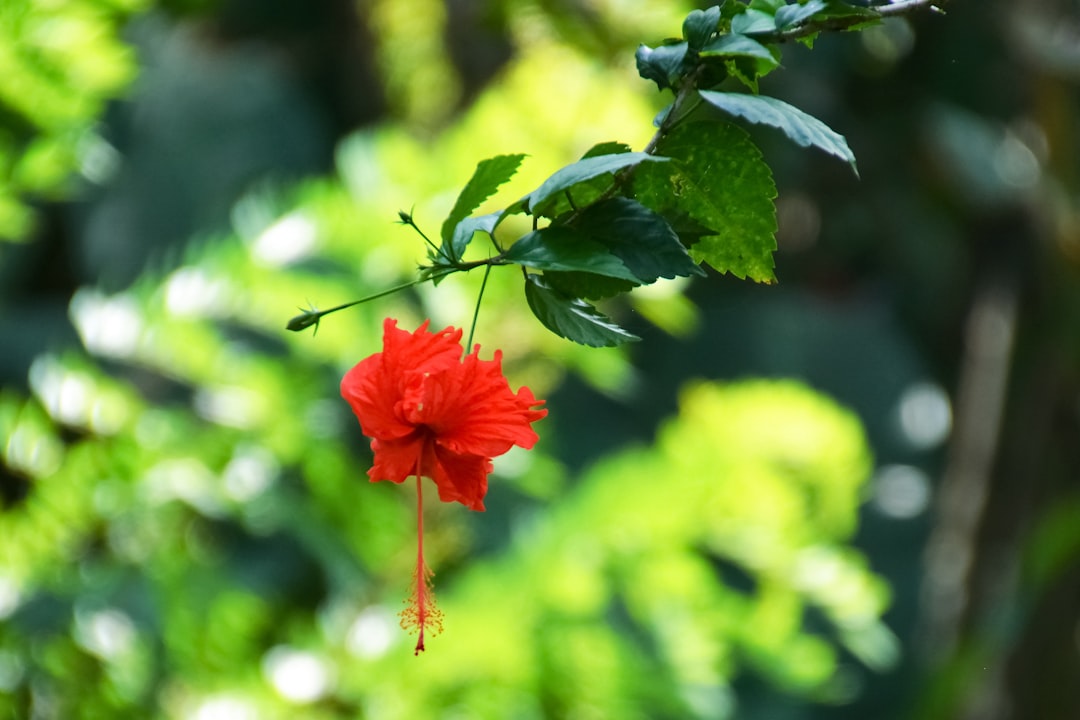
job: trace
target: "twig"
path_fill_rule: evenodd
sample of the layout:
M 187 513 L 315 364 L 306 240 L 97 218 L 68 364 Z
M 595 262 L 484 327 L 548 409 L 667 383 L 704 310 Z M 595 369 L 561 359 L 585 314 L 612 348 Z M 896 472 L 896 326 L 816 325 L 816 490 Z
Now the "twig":
M 759 42 L 786 42 L 796 40 L 824 31 L 844 31 L 873 19 L 872 15 L 859 14 L 829 18 L 817 21 L 810 20 L 794 28 L 774 33 L 754 36 Z M 897 0 L 889 4 L 865 8 L 880 18 L 898 17 L 921 11 L 944 13 L 943 6 L 948 0 Z

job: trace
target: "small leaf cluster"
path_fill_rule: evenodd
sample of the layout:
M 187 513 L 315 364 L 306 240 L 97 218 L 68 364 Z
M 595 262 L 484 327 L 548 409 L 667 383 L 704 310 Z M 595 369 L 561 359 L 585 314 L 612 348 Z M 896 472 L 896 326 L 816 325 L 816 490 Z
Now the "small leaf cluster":
M 432 244 L 424 273 L 436 281 L 449 273 L 482 265 L 516 265 L 522 269 L 526 302 L 539 320 L 558 335 L 591 346 L 611 346 L 636 338 L 612 322 L 588 302 L 620 294 L 661 279 L 704 274 L 665 217 L 632 197 L 632 192 L 622 187 L 634 167 L 647 164 L 666 164 L 669 159 L 610 143 L 594 147 L 580 160 L 557 171 L 534 190 L 500 212 L 475 216 L 471 213 L 515 173 L 523 155 L 500 156 L 482 161 L 458 198 L 442 228 L 440 245 Z M 520 214 L 532 216 L 532 229 L 504 247 L 496 232 L 508 217 Z M 467 262 L 462 259 L 466 249 L 476 236 L 486 236 L 494 249 L 489 259 Z
M 639 152 L 615 141 L 598 144 L 577 161 L 555 172 L 535 189 L 499 212 L 472 214 L 518 171 L 524 155 L 503 155 L 481 161 L 443 223 L 438 244 L 429 240 L 428 264 L 422 268 L 422 277 L 438 282 L 449 274 L 481 266 L 516 265 L 522 270 L 526 303 L 540 322 L 557 335 L 588 346 L 611 346 L 638 339 L 595 308 L 594 303 L 667 278 L 704 276 L 703 263 L 720 272 L 764 283 L 775 283 L 773 255 L 776 248 L 775 187 L 769 167 L 746 131 L 731 122 L 733 118 L 778 129 L 802 147 L 816 147 L 855 166 L 855 158 L 844 138 L 817 119 L 780 100 L 758 95 L 758 79 L 780 65 L 779 44 L 791 36 L 806 39 L 808 23 L 846 13 L 872 14 L 835 1 L 817 0 L 789 5 L 779 0 L 754 0 L 748 4 L 733 1 L 689 13 L 683 24 L 682 38 L 653 47 L 642 45 L 635 54 L 640 75 L 676 97 L 656 119 L 657 133 L 646 149 Z M 504 223 L 510 216 L 530 215 L 532 230 L 508 241 Z M 466 249 L 478 236 L 491 246 L 487 259 L 465 261 Z M 719 87 L 732 77 L 751 93 L 724 91 Z M 402 214 L 402 221 L 415 227 L 409 214 Z
M 701 105 L 752 124 L 761 124 L 777 128 L 802 147 L 816 147 L 849 163 L 857 173 L 854 155 L 843 138 L 817 119 L 780 100 L 759 95 L 759 80 L 780 66 L 782 44 L 795 39 L 810 45 L 824 27 L 847 29 L 864 27 L 880 21 L 880 15 L 873 10 L 853 6 L 839 0 L 809 0 L 788 4 L 781 0 L 753 0 L 747 4 L 732 0 L 705 10 L 695 10 L 683 21 L 683 38 L 669 41 L 655 48 L 642 44 L 635 55 L 641 77 L 654 81 L 661 91 L 669 89 L 676 93 L 675 101 L 662 111 L 656 121 L 662 133 Z M 719 92 L 728 80 L 736 82 L 751 93 Z
M 615 346 L 638 338 L 603 314 L 594 303 L 667 279 L 705 275 L 704 264 L 721 273 L 761 283 L 775 283 L 776 188 L 770 168 L 740 122 L 776 128 L 801 147 L 814 147 L 848 163 L 857 176 L 855 158 L 844 137 L 816 118 L 779 99 L 759 95 L 759 79 L 780 66 L 782 44 L 796 40 L 810 45 L 822 30 L 854 30 L 880 21 L 885 11 L 857 7 L 838 0 L 806 0 L 790 4 L 780 0 L 726 0 L 707 9 L 691 11 L 682 24 L 682 36 L 653 47 L 641 44 L 636 53 L 638 73 L 675 97 L 653 120 L 657 132 L 641 152 L 617 142 L 599 143 L 574 162 L 558 170 L 529 193 L 499 211 L 474 215 L 520 168 L 524 154 L 501 155 L 481 161 L 460 194 L 434 241 L 422 232 L 410 213 L 400 212 L 400 221 L 416 230 L 428 245 L 428 259 L 416 281 L 387 292 L 430 280 L 436 284 L 449 275 L 482 267 L 517 266 L 522 273 L 525 299 L 536 318 L 554 334 L 589 347 Z M 385 292 L 323 311 L 307 309 L 288 323 L 288 330 L 314 327 L 325 314 L 382 296 Z M 531 229 L 515 238 L 507 219 L 521 214 L 531 219 Z M 489 248 L 486 256 L 468 260 L 465 255 L 478 236 Z

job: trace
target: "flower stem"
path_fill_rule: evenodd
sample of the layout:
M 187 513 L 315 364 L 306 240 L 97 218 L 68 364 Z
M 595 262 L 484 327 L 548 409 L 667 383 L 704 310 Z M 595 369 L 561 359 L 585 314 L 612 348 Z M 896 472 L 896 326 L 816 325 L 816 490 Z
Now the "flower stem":
M 300 331 L 314 325 L 317 332 L 319 322 L 326 315 L 360 304 L 383 297 L 420 284 L 432 278 L 422 277 L 405 283 L 392 287 L 357 300 L 352 301 L 324 310 L 318 310 L 314 308 L 305 310 L 301 308 L 302 314 L 294 317 L 287 322 L 286 329 L 293 331 Z
M 464 347 L 464 354 L 468 355 L 472 346 L 473 339 L 478 319 L 481 302 L 483 297 L 490 272 L 492 266 L 489 264 L 485 266 L 484 275 L 474 311 L 471 325 L 468 337 Z
M 456 259 L 449 256 L 443 248 L 434 244 L 422 230 L 416 224 L 411 211 L 407 213 L 403 211 L 399 211 L 399 218 L 401 223 L 410 227 L 421 236 L 421 237 L 436 255 L 451 264 L 455 263 Z

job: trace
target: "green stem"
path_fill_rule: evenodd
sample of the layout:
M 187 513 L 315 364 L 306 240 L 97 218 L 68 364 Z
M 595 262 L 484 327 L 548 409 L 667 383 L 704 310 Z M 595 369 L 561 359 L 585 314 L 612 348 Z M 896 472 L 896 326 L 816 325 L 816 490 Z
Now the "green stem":
M 345 303 L 325 310 L 303 309 L 300 315 L 295 316 L 288 321 L 286 329 L 296 332 L 315 326 L 315 333 L 323 317 L 332 313 L 395 293 L 402 290 L 430 281 L 437 280 L 456 272 L 466 272 L 481 266 L 485 266 L 485 275 L 484 282 L 486 286 L 487 274 L 492 266 L 512 264 L 500 255 L 481 260 L 464 262 L 458 262 L 421 268 L 424 272 L 421 277 L 356 300 Z
M 810 36 L 822 32 L 841 32 L 855 28 L 873 18 L 871 14 L 854 14 L 809 21 L 790 29 L 767 34 L 755 35 L 755 40 L 762 43 L 775 42 L 787 42 Z M 944 6 L 949 0 L 895 0 L 889 4 L 870 6 L 866 9 L 873 12 L 879 18 L 899 17 L 921 11 L 944 14 Z
M 407 225 L 417 232 L 434 253 L 451 264 L 456 263 L 456 259 L 448 255 L 444 248 L 435 245 L 433 241 L 416 225 L 411 210 L 408 214 L 403 211 L 399 211 L 399 216 L 401 223 Z
M 464 354 L 466 355 L 470 352 L 477 323 L 481 303 L 486 287 L 492 264 L 486 264 L 485 270 L 477 300 L 467 341 L 464 348 Z
M 324 316 L 360 304 L 386 296 L 422 283 L 432 278 L 426 277 L 410 281 L 359 299 L 342 304 L 326 310 L 304 310 L 301 314 L 290 319 L 285 328 L 292 331 L 300 331 L 314 325 L 317 333 L 318 324 Z
M 652 138 L 642 151 L 652 155 L 663 138 L 680 122 L 692 112 L 700 102 L 700 98 L 696 94 L 698 81 L 705 68 L 704 64 L 700 64 L 683 79 L 672 103 L 671 107 Z M 689 109 L 683 109 L 689 99 L 693 103 Z

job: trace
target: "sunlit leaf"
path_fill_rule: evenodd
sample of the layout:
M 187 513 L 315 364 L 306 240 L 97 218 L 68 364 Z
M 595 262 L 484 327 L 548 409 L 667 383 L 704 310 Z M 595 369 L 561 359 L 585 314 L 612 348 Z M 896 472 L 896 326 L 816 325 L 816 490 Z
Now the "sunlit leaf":
M 92 175 L 109 165 L 102 154 L 95 155 L 88 150 L 97 144 L 92 128 L 100 122 L 105 106 L 136 76 L 138 64 L 134 49 L 123 40 L 123 30 L 132 14 L 141 9 L 137 0 L 101 3 L 94 0 L 68 0 L 62 3 L 38 2 L 31 0 L 4 0 L 0 5 L 0 199 L 0 241 L 27 239 L 34 225 L 38 202 L 43 197 L 65 197 L 80 185 L 69 180 L 76 171 Z
M 769 168 L 745 131 L 729 123 L 694 123 L 679 126 L 662 141 L 659 149 L 674 160 L 667 166 L 641 166 L 635 176 L 635 194 L 642 203 L 667 217 L 684 214 L 709 232 L 697 239 L 690 249 L 692 259 L 705 262 L 719 271 L 761 282 L 773 282 L 776 222 L 773 201 L 776 191 Z
M 479 162 L 473 175 L 460 193 L 452 210 L 442 225 L 441 234 L 444 245 L 451 241 L 458 223 L 467 217 L 500 187 L 515 174 L 525 155 L 521 154 L 496 156 Z
M 625 143 L 614 141 L 605 141 L 595 145 L 582 155 L 582 159 L 599 156 L 620 154 L 632 152 L 632 148 Z

